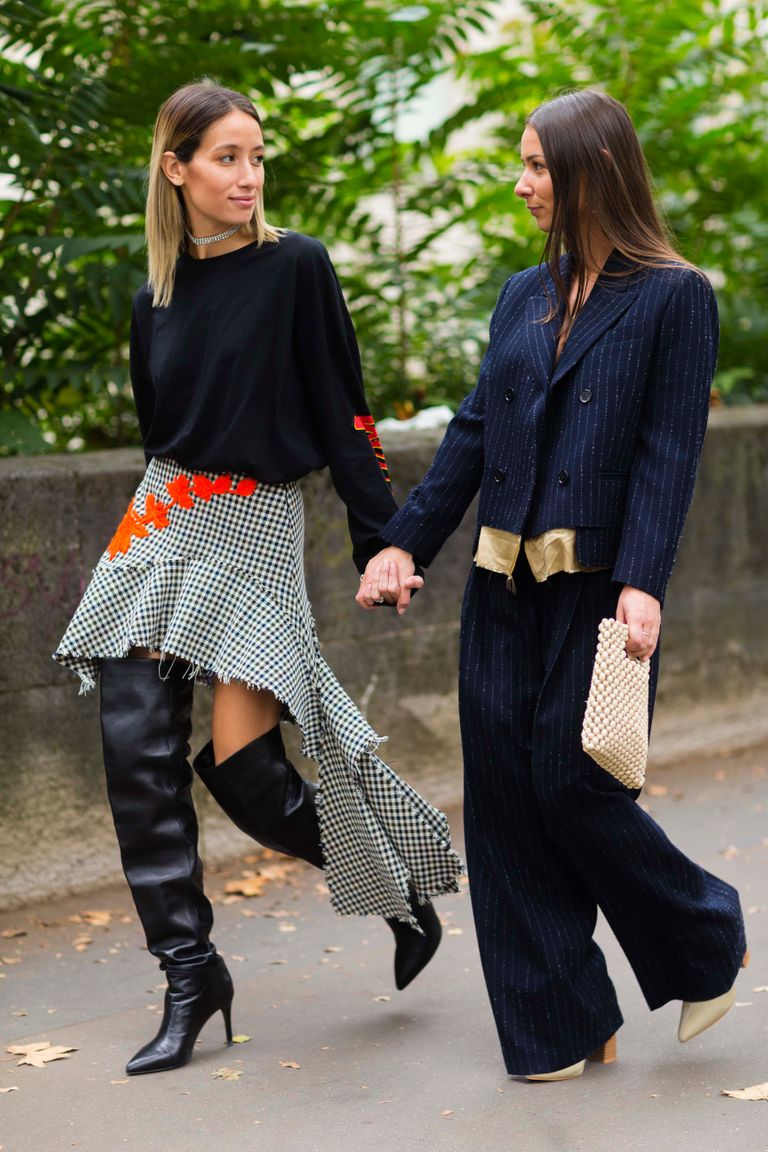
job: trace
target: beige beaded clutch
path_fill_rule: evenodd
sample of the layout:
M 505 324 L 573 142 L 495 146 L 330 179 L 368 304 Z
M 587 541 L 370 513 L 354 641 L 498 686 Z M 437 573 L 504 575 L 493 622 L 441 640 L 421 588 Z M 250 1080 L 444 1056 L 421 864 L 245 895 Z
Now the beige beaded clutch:
M 606 617 L 599 625 L 597 650 L 582 729 L 582 745 L 585 752 L 600 766 L 628 788 L 641 788 L 644 782 L 648 751 L 648 709 L 650 664 L 627 656 L 625 647 L 629 632 L 628 626 Z

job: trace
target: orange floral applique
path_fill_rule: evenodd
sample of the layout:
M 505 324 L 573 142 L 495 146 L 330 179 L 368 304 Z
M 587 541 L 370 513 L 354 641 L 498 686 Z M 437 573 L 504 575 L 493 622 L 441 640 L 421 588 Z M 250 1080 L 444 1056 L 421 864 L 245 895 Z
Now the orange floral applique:
M 258 488 L 258 481 L 247 477 L 240 480 L 233 490 L 232 476 L 228 474 L 216 475 L 213 480 L 201 473 L 190 475 L 181 473 L 171 481 L 165 483 L 170 499 L 169 503 L 158 500 L 152 492 L 147 494 L 143 516 L 139 516 L 132 501 L 108 546 L 109 558 L 114 559 L 118 553 L 127 553 L 134 538 L 147 537 L 150 526 L 158 531 L 169 527 L 169 513 L 173 507 L 192 509 L 196 498 L 208 503 L 214 495 L 234 494 L 243 497 L 251 496 Z
M 162 529 L 168 527 L 168 513 L 170 509 L 170 505 L 158 500 L 153 493 L 148 493 L 146 498 L 144 516 L 141 518 L 144 525 L 151 526 L 157 529 Z
M 174 480 L 166 482 L 166 488 L 172 499 L 172 503 L 187 509 L 191 509 L 194 503 L 190 491 L 190 480 L 188 476 L 182 473 L 177 476 Z
M 107 547 L 110 559 L 114 559 L 118 553 L 127 553 L 134 539 L 148 536 L 148 529 L 136 513 L 133 499 L 126 512 Z
M 230 492 L 232 481 L 230 474 L 222 474 L 217 476 L 213 483 L 213 492 L 218 495 L 226 494 Z
M 389 483 L 390 481 L 388 468 L 383 450 L 375 425 L 373 417 L 369 415 L 354 416 L 354 429 L 365 431 L 385 479 Z
M 192 491 L 194 495 L 205 502 L 209 502 L 214 491 L 214 483 L 206 476 L 202 474 L 194 474 L 192 482 Z

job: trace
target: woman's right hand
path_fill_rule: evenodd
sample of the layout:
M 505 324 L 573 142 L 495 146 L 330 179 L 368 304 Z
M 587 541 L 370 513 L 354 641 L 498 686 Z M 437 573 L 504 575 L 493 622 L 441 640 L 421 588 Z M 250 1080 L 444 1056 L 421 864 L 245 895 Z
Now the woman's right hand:
M 397 547 L 391 546 L 381 551 L 369 561 L 360 583 L 360 587 L 355 599 L 361 607 L 367 610 L 386 604 L 396 605 L 398 614 L 402 615 L 407 611 L 412 591 L 423 587 L 424 581 L 422 577 L 415 575 L 415 566 L 412 555 Z

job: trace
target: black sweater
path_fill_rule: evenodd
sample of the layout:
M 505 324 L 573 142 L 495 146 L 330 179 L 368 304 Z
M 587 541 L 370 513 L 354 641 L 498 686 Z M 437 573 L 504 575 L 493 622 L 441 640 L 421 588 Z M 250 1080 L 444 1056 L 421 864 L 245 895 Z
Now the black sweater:
M 218 472 L 241 472 L 269 484 L 285 483 L 329 464 L 334 486 L 347 508 L 354 560 L 359 570 L 384 545 L 377 534 L 396 509 L 387 476 L 386 465 L 364 395 L 359 354 L 352 324 L 329 256 L 320 242 L 296 233 L 286 233 L 277 244 L 252 245 L 201 261 L 183 254 L 179 259 L 172 303 L 166 308 L 152 308 L 152 294 L 145 284 L 134 298 L 131 331 L 131 378 L 146 457 L 170 457 L 186 468 Z

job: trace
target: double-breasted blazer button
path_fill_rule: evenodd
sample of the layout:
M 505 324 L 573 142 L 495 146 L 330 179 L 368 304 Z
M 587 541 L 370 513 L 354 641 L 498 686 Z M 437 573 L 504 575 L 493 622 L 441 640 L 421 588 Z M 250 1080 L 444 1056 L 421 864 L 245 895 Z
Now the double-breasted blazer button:
M 570 481 L 570 477 L 568 472 L 564 469 L 560 471 L 558 477 L 558 481 L 559 485 L 564 486 L 568 485 Z
M 509 402 L 515 398 L 515 388 L 510 386 L 505 389 L 505 400 Z
M 496 469 L 493 476 L 495 483 L 500 484 L 504 482 L 505 478 L 505 471 L 501 469 Z
M 579 397 L 581 402 L 585 404 L 590 402 L 592 398 L 592 390 L 589 388 L 584 388 L 581 392 Z

